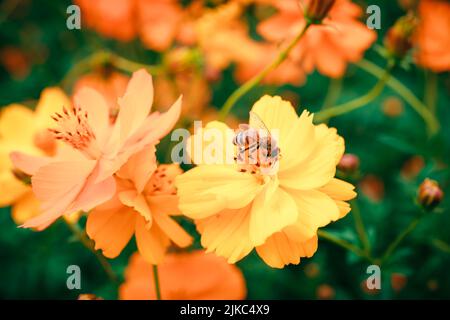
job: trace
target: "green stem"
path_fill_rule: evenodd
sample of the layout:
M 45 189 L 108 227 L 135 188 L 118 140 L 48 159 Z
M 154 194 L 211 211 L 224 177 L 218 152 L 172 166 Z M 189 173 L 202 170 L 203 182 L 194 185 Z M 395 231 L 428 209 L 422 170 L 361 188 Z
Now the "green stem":
M 369 239 L 365 228 L 359 207 L 356 201 L 352 201 L 352 215 L 354 219 L 355 227 L 358 234 L 360 240 L 367 255 L 370 256 L 371 252 L 371 248 Z
M 331 79 L 329 85 L 326 97 L 325 97 L 323 105 L 321 110 L 325 110 L 328 109 L 334 105 L 339 97 L 342 87 L 342 78 L 338 78 L 340 79 Z
M 230 112 L 232 108 L 239 99 L 262 81 L 268 74 L 279 66 L 288 56 L 291 51 L 303 37 L 308 29 L 313 23 L 308 21 L 303 29 L 284 50 L 280 52 L 280 53 L 274 61 L 263 69 L 261 72 L 245 83 L 232 93 L 226 101 L 221 109 L 219 116 L 219 120 L 223 121 Z
M 428 70 L 426 71 L 425 88 L 425 95 L 424 100 L 426 107 L 427 105 L 432 114 L 436 114 L 437 93 L 438 83 L 438 78 L 436 74 L 433 72 Z
M 62 81 L 62 87 L 68 91 L 78 77 L 94 69 L 107 63 L 109 63 L 118 70 L 131 73 L 139 69 L 146 69 L 152 76 L 161 72 L 161 68 L 157 66 L 152 66 L 132 61 L 108 51 L 98 51 L 82 59 L 75 64 L 65 76 Z
M 318 230 L 317 232 L 319 237 L 320 237 L 333 243 L 347 250 L 348 250 L 361 257 L 367 258 L 368 260 L 372 260 L 371 259 L 364 251 L 350 243 L 337 237 L 326 231 L 322 230 Z
M 384 255 L 382 256 L 380 264 L 382 264 L 386 262 L 397 248 L 404 239 L 416 228 L 418 224 L 421 220 L 423 216 L 423 214 L 421 214 L 411 221 L 409 224 L 397 237 L 389 246 L 386 251 Z
M 157 300 L 162 300 L 161 293 L 160 284 L 159 280 L 158 267 L 157 265 L 153 265 L 153 278 L 155 287 L 156 297 Z
M 400 96 L 422 117 L 426 124 L 429 134 L 434 135 L 439 129 L 439 123 L 435 117 L 421 101 L 405 86 L 398 80 L 391 76 L 387 83 L 387 86 L 394 90 Z M 376 77 L 381 78 L 384 73 L 383 69 L 374 64 L 369 61 L 363 59 L 355 65 Z
M 106 259 L 99 251 L 95 250 L 95 247 L 92 241 L 87 236 L 85 232 L 81 230 L 78 224 L 68 222 L 64 219 L 63 219 L 68 227 L 76 238 L 89 250 L 93 253 L 104 270 L 110 280 L 116 283 L 118 282 L 118 278 L 113 271 L 110 264 Z
M 391 75 L 392 68 L 394 66 L 392 62 L 388 62 L 387 66 L 379 80 L 371 90 L 364 95 L 353 100 L 347 102 L 343 104 L 321 111 L 315 114 L 315 122 L 323 122 L 328 120 L 331 118 L 345 114 L 358 109 L 365 106 L 377 98 L 381 94 L 387 83 Z
M 439 239 L 433 239 L 432 242 L 433 245 L 437 248 L 446 253 L 450 254 L 450 245 L 443 241 Z

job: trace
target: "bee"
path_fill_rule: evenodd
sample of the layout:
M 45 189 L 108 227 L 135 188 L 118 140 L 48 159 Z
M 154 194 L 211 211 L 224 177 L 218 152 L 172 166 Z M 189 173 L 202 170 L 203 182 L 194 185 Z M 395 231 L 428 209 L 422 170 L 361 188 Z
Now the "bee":
M 276 139 L 273 138 L 268 128 L 259 116 L 255 112 L 250 112 L 250 122 L 252 126 L 245 124 L 241 124 L 238 131 L 233 139 L 233 144 L 239 148 L 235 160 L 241 164 L 252 165 L 265 172 L 272 170 L 280 158 L 281 154 Z

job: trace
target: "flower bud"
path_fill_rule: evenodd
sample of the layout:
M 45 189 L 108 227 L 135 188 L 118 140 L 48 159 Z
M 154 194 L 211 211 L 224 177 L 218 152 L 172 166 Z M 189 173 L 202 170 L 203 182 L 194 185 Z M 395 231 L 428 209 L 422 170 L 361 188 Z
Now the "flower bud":
M 81 294 L 79 295 L 77 300 L 104 300 L 104 299 L 93 294 Z
M 412 39 L 413 34 L 418 23 L 416 16 L 412 14 L 407 15 L 402 17 L 397 20 L 393 27 L 389 29 L 384 40 L 384 44 L 389 53 L 393 56 L 399 58 L 403 58 L 413 46 Z
M 344 154 L 339 163 L 337 167 L 340 170 L 344 173 L 348 174 L 352 174 L 356 172 L 359 168 L 360 161 L 358 156 L 357 156 L 353 154 Z
M 327 16 L 334 4 L 336 0 L 309 0 L 306 5 L 305 13 L 305 17 L 309 20 L 316 24 L 320 24 L 325 17 Z
M 424 209 L 429 210 L 433 210 L 436 206 L 440 204 L 443 198 L 444 194 L 442 190 L 439 186 L 438 182 L 427 178 L 422 183 L 419 188 L 418 195 L 418 200 Z

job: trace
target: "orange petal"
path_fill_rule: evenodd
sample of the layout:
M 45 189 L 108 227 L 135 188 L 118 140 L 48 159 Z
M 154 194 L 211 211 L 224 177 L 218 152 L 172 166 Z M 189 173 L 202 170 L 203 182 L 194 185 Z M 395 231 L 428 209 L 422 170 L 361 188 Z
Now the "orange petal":
M 114 211 L 93 210 L 88 216 L 86 227 L 86 231 L 89 237 L 95 241 L 95 249 L 101 249 L 106 257 L 111 258 L 117 257 L 130 240 L 135 230 L 136 213 L 133 210 L 124 208 Z
M 170 244 L 169 238 L 164 234 L 157 224 L 152 224 L 150 231 L 146 227 L 146 220 L 142 217 L 138 217 L 136 220 L 136 239 L 138 250 L 145 260 L 152 264 L 158 264 L 162 262 L 164 258 L 167 248 Z

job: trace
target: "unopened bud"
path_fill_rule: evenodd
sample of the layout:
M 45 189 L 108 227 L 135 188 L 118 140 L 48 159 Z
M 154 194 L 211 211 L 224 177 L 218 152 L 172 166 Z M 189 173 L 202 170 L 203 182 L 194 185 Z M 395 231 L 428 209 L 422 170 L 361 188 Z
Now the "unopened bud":
M 93 294 L 81 294 L 79 295 L 77 300 L 104 300 L 104 299 Z
M 426 178 L 422 183 L 419 188 L 418 195 L 418 200 L 424 209 L 428 210 L 432 210 L 442 202 L 444 194 L 437 181 Z
M 328 15 L 334 4 L 336 0 L 310 0 L 306 3 L 305 10 L 305 17 L 313 23 L 318 24 L 320 24 L 324 18 Z
M 358 156 L 357 156 L 353 154 L 344 154 L 339 163 L 337 167 L 340 170 L 344 173 L 348 174 L 352 174 L 356 172 L 359 168 L 360 161 Z
M 413 34 L 418 23 L 417 17 L 413 14 L 409 14 L 402 17 L 397 20 L 393 27 L 389 29 L 384 40 L 384 44 L 389 53 L 393 56 L 397 58 L 403 58 L 413 46 L 412 39 Z

